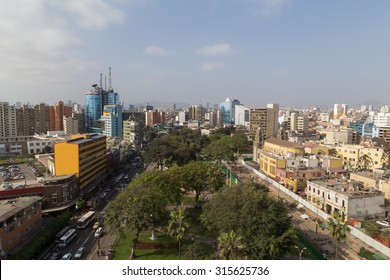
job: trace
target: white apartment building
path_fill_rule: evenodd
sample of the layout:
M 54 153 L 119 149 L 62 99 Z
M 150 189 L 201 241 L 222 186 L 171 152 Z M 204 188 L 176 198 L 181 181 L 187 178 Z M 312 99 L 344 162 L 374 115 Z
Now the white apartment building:
M 369 117 L 372 123 L 374 123 L 375 126 L 379 127 L 383 127 L 390 126 L 390 113 L 382 113 L 370 112 L 370 116 Z
M 8 102 L 0 102 L 0 137 L 9 137 L 16 136 L 17 134 L 16 110 L 15 106 L 13 105 L 9 105 Z
M 249 128 L 249 124 L 250 109 L 247 107 L 243 105 L 235 105 L 235 125 L 238 126 L 243 126 L 247 128 Z
M 384 206 L 385 202 L 384 194 L 377 190 L 370 188 L 364 188 L 362 183 L 350 180 L 338 181 L 335 179 L 325 181 L 309 181 L 306 190 L 307 200 L 316 205 L 320 209 L 331 215 L 335 212 L 341 213 L 345 219 L 350 218 L 358 218 L 383 216 L 385 210 Z

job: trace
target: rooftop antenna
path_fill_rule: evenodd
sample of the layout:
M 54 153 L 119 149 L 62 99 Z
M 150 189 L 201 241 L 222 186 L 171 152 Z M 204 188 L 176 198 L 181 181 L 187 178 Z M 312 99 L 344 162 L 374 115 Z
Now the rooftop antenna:
M 111 67 L 109 67 L 109 90 L 112 90 L 112 86 L 111 75 Z
M 104 74 L 100 73 L 100 80 L 99 85 L 101 89 L 102 87 L 102 75 Z
M 103 89 L 107 90 L 107 78 L 105 74 L 105 88 Z

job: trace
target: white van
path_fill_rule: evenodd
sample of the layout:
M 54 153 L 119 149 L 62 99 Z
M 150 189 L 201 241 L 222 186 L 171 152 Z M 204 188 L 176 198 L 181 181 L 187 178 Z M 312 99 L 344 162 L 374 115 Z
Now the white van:
M 101 236 L 103 229 L 104 228 L 100 227 L 96 230 L 95 234 L 95 238 L 99 238 Z

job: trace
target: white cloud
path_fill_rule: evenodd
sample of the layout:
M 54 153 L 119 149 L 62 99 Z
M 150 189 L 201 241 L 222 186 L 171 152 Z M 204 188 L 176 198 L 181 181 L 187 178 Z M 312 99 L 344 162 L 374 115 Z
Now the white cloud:
M 61 85 L 69 84 L 79 74 L 91 70 L 96 63 L 80 58 L 79 50 L 88 45 L 78 34 L 74 24 L 75 18 L 79 19 L 78 24 L 83 27 L 100 29 L 106 27 L 110 24 L 119 22 L 124 19 L 122 12 L 109 4 L 107 0 L 70 0 L 66 1 L 54 0 L 36 0 L 32 1 L 18 0 L 3 0 L 0 11 L 0 59 L 1 63 L 0 72 L 0 83 L 6 88 L 13 89 L 13 98 L 18 94 L 25 94 L 26 90 L 37 88 L 46 89 L 51 85 Z M 45 93 L 36 91 L 36 95 Z
M 221 68 L 225 65 L 222 63 L 205 63 L 201 65 L 201 70 L 206 72 L 214 70 L 220 68 Z
M 170 56 L 174 55 L 174 53 L 163 49 L 163 48 L 156 46 L 152 46 L 154 45 L 150 46 L 149 46 L 144 49 L 144 53 L 148 55 L 157 56 Z
M 276 15 L 278 14 L 289 5 L 290 5 L 291 0 L 250 0 L 250 11 L 254 16 L 258 16 L 265 17 Z
M 218 44 L 210 46 L 207 46 L 203 48 L 196 50 L 196 53 L 200 55 L 215 56 L 226 55 L 230 53 L 231 52 L 231 48 L 229 44 L 225 43 L 221 43 L 223 44 Z
M 120 9 L 111 5 L 109 0 L 65 0 L 67 1 L 59 0 L 51 0 L 50 3 L 56 7 L 68 13 L 81 27 L 90 29 L 94 28 L 99 29 L 104 29 L 109 25 L 113 23 L 123 23 L 125 16 L 124 12 Z

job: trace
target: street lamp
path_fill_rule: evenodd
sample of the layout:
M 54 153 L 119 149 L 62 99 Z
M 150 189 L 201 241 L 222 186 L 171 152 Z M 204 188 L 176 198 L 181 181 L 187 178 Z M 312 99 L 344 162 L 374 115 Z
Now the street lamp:
M 299 260 L 303 259 L 302 258 L 302 254 L 305 249 L 306 249 L 308 248 L 304 247 L 301 249 L 297 246 L 293 246 L 298 249 L 299 255 Z

